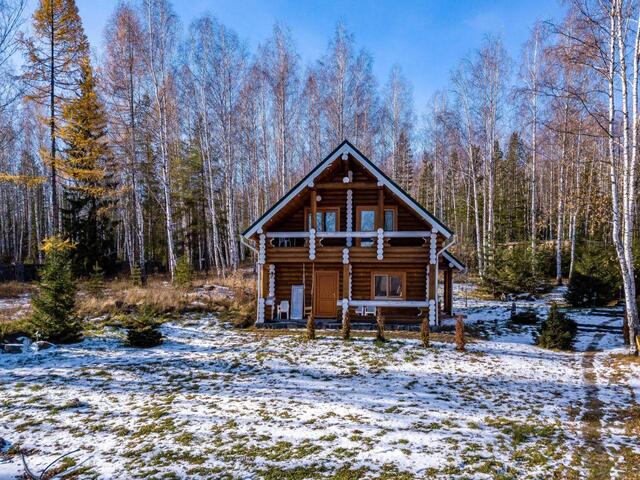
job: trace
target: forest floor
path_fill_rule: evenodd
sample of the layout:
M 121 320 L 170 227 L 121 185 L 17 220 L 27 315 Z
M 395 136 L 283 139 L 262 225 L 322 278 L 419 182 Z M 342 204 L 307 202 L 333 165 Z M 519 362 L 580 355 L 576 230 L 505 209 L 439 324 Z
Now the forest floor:
M 232 329 L 209 314 L 188 314 L 163 326 L 164 345 L 143 351 L 123 346 L 123 333 L 115 329 L 96 329 L 83 343 L 32 353 L 0 356 L 0 438 L 0 479 L 10 478 L 23 472 L 18 450 L 24 452 L 31 470 L 40 471 L 59 455 L 78 449 L 58 468 L 79 478 L 223 478 L 304 479 L 311 478 L 360 479 L 469 478 L 513 479 L 584 478 L 640 478 L 640 362 L 626 356 L 620 334 L 591 328 L 602 324 L 621 326 L 621 310 L 574 311 L 569 314 L 584 327 L 578 335 L 575 353 L 545 351 L 532 345 L 532 328 L 509 325 L 510 303 L 468 299 L 468 285 L 457 290 L 455 310 L 466 315 L 470 329 L 487 339 L 469 342 L 466 352 L 458 352 L 450 342 L 435 342 L 425 350 L 417 338 L 393 338 L 382 345 L 362 336 L 347 342 L 319 331 L 318 341 L 304 341 L 301 332 L 264 332 Z M 557 291 L 536 302 L 518 302 L 546 314 L 549 303 L 563 292 Z

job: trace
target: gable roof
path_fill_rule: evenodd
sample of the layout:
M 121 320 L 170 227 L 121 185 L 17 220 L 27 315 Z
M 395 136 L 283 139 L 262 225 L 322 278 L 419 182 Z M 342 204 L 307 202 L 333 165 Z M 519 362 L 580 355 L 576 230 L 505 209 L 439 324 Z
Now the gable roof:
M 445 250 L 442 254 L 445 260 L 462 272 L 466 271 L 466 265 L 459 260 L 452 254 L 450 252 Z
M 318 176 L 342 154 L 350 154 L 370 173 L 382 184 L 388 188 L 419 216 L 431 224 L 433 229 L 442 234 L 446 238 L 451 237 L 454 233 L 423 207 L 419 204 L 353 145 L 346 139 L 319 163 L 304 177 L 248 228 L 241 235 L 247 239 L 256 233 L 279 211 L 292 199 L 307 187 L 311 185 Z

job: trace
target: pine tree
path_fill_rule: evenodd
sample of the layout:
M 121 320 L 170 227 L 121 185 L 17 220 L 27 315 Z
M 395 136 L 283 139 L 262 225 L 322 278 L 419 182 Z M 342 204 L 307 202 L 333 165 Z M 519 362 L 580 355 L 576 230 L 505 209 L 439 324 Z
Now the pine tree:
M 96 263 L 103 269 L 111 268 L 115 259 L 113 228 L 108 212 L 113 203 L 110 198 L 111 182 L 106 172 L 106 166 L 109 159 L 109 152 L 106 142 L 106 118 L 103 106 L 96 93 L 96 87 L 91 66 L 88 59 L 83 59 L 82 64 L 82 72 L 78 96 L 66 104 L 63 109 L 64 126 L 59 133 L 65 144 L 63 170 L 70 182 L 65 188 L 64 195 L 66 205 L 63 210 L 64 228 L 66 234 L 77 246 L 73 253 L 74 270 L 79 274 L 88 274 Z
M 59 164 L 57 141 L 59 134 L 59 122 L 61 105 L 70 92 L 74 91 L 77 86 L 76 82 L 81 72 L 81 61 L 88 56 L 89 47 L 74 0 L 40 0 L 38 8 L 34 11 L 32 28 L 33 36 L 22 41 L 26 54 L 23 79 L 29 88 L 28 98 L 46 107 L 48 112 L 47 124 L 49 128 L 49 152 L 42 150 L 41 155 L 50 168 L 51 218 L 54 234 L 59 232 L 58 170 Z
M 77 288 L 73 277 L 69 255 L 74 247 L 72 243 L 59 237 L 52 237 L 44 241 L 43 248 L 46 256 L 44 266 L 40 272 L 41 278 L 36 295 L 32 299 L 32 312 L 29 322 L 29 328 L 37 338 L 55 343 L 73 343 L 82 339 L 82 326 L 78 318 L 74 316 L 75 308 L 75 301 Z

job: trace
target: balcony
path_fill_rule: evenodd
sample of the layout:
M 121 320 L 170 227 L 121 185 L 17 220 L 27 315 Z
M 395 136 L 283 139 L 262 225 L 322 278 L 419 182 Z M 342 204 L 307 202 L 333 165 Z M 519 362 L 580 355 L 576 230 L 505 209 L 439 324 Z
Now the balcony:
M 413 259 L 422 261 L 430 256 L 431 231 L 381 231 L 329 232 L 300 231 L 296 232 L 266 232 L 266 254 L 269 262 L 299 262 L 312 260 L 319 262 L 343 263 L 346 258 L 350 263 L 383 261 L 388 262 L 409 261 Z M 347 239 L 372 239 L 374 243 L 370 246 L 362 246 L 356 241 L 352 242 L 355 246 L 345 248 L 347 244 Z M 408 245 L 391 243 L 396 239 L 416 239 L 420 241 Z M 339 244 L 323 244 L 324 239 L 329 240 L 344 240 Z M 314 245 L 312 249 L 309 240 L 314 237 Z M 348 249 L 347 258 L 344 252 Z

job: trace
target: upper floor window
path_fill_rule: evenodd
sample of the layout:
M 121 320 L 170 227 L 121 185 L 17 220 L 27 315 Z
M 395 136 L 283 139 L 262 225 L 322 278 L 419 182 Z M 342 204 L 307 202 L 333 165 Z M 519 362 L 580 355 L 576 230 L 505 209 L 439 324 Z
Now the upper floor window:
M 392 208 L 384 208 L 384 223 L 383 227 L 385 231 L 392 231 L 396 230 L 396 210 Z
M 376 211 L 374 207 L 357 207 L 357 220 L 356 231 L 362 231 L 371 232 L 375 231 L 375 215 Z M 369 247 L 373 246 L 374 242 L 374 238 L 363 238 L 358 240 L 361 247 Z
M 339 209 L 334 209 L 323 208 L 316 211 L 316 219 L 317 231 L 331 232 L 335 232 L 339 231 Z M 306 230 L 311 229 L 312 221 L 311 214 L 307 208 L 306 223 Z

